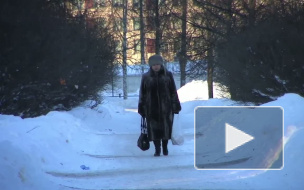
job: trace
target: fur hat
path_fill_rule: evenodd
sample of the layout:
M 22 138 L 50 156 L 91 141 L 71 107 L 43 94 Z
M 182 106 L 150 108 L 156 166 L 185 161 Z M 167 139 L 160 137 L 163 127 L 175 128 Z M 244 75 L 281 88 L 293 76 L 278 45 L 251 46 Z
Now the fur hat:
M 162 56 L 156 54 L 152 56 L 151 56 L 148 61 L 149 65 L 151 66 L 159 64 L 159 65 L 163 65 L 163 60 Z

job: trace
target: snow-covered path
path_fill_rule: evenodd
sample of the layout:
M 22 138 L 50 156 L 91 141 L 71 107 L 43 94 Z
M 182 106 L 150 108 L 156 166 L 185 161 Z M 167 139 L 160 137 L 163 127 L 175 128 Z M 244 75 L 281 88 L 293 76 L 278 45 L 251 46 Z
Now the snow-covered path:
M 173 146 L 170 142 L 169 147 L 169 156 L 153 157 L 154 149 L 152 143 L 150 149 L 144 152 L 139 149 L 136 145 L 140 130 L 140 116 L 135 112 L 134 107 L 125 105 L 129 103 L 124 102 L 125 106 L 129 107 L 121 109 L 112 102 L 107 109 L 107 111 L 103 110 L 104 117 L 109 119 L 101 124 L 92 123 L 88 124 L 86 120 L 92 121 L 92 114 L 87 115 L 87 110 L 83 112 L 83 109 L 75 110 L 71 112 L 75 117 L 81 117 L 86 126 L 83 128 L 91 128 L 85 132 L 93 137 L 90 139 L 99 139 L 99 142 L 86 142 L 87 149 L 84 147 L 79 151 L 82 152 L 83 162 L 86 166 L 90 167 L 90 170 L 82 170 L 78 169 L 77 171 L 63 170 L 56 171 L 50 170 L 45 172 L 51 176 L 51 180 L 55 181 L 63 186 L 86 189 L 88 184 L 90 184 L 90 188 L 94 189 L 123 188 L 149 188 L 171 185 L 168 187 L 180 187 L 181 183 L 185 183 L 186 179 L 185 173 L 188 171 L 195 171 L 193 161 L 193 121 L 189 128 L 190 133 L 185 133 L 185 144 L 182 146 Z M 108 126 L 107 128 L 96 129 L 97 125 Z M 119 114 L 119 121 L 113 117 Z M 132 101 L 137 103 L 137 98 Z M 194 181 L 189 179 L 189 183 Z M 110 114 L 113 118 L 109 118 Z

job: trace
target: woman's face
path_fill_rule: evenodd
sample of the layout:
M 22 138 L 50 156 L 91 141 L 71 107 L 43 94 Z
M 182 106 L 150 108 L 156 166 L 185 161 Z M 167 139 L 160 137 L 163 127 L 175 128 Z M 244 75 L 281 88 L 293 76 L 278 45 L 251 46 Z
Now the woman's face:
M 152 68 L 153 71 L 157 72 L 161 69 L 161 65 L 159 64 L 155 64 L 157 65 L 153 65 Z

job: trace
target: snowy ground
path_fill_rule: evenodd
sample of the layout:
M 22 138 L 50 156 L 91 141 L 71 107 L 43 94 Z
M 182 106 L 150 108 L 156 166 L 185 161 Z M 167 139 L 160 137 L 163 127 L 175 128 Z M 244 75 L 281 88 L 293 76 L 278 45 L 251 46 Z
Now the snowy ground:
M 203 171 L 194 169 L 194 107 L 199 106 L 236 106 L 242 104 L 226 99 L 214 99 L 206 100 L 206 84 L 199 81 L 194 81 L 179 89 L 179 96 L 182 103 L 182 110 L 180 114 L 180 123 L 183 127 L 185 142 L 182 146 L 174 146 L 169 142 L 169 156 L 153 157 L 153 147 L 143 153 L 136 145 L 140 130 L 140 118 L 136 111 L 138 98 L 134 97 L 125 100 L 118 98 L 107 97 L 102 105 L 93 110 L 84 106 L 76 108 L 68 112 L 51 112 L 44 116 L 34 118 L 22 119 L 18 117 L 6 115 L 0 115 L 0 187 L 4 190 L 48 190 L 89 189 L 93 190 L 102 189 L 232 189 L 302 189 L 304 185 L 303 176 L 304 154 L 303 150 L 304 144 L 303 136 L 304 132 L 304 98 L 296 94 L 287 94 L 274 101 L 263 105 L 266 106 L 282 106 L 284 110 L 284 139 L 285 161 L 283 169 L 271 171 L 261 170 L 231 170 Z

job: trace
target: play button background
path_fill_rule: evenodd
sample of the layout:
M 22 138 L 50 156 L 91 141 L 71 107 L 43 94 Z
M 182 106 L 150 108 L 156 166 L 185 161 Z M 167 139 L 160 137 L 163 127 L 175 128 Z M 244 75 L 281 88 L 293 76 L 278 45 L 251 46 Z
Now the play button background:
M 283 166 L 283 109 L 280 107 L 197 107 L 195 110 L 195 159 L 194 164 L 197 169 L 281 169 Z M 254 139 L 230 151 L 226 152 L 226 136 L 225 129 L 227 123 L 241 131 L 254 137 Z

